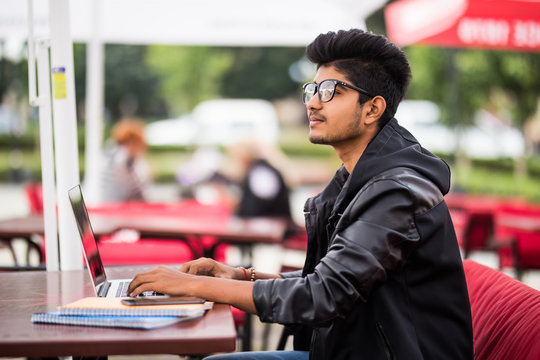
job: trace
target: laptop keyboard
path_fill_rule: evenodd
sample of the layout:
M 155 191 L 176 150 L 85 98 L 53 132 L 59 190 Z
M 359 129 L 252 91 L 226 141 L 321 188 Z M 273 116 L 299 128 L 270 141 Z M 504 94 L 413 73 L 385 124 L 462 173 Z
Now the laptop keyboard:
M 117 290 L 116 297 L 127 297 L 127 292 L 130 281 L 126 281 L 120 283 Z
M 127 293 L 130 282 L 131 281 L 125 281 L 120 283 L 117 290 L 116 297 L 127 297 L 128 295 Z M 152 291 L 146 291 L 136 296 L 138 297 L 159 296 L 163 296 L 164 294 L 158 292 Z

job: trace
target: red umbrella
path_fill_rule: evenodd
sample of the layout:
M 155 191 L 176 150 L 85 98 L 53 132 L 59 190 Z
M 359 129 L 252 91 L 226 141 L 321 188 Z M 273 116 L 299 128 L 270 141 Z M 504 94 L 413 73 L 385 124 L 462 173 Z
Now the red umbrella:
M 523 51 L 540 51 L 540 0 L 401 0 L 389 4 L 385 10 L 385 14 L 388 36 L 391 41 L 401 46 L 418 43 L 450 47 L 469 47 Z

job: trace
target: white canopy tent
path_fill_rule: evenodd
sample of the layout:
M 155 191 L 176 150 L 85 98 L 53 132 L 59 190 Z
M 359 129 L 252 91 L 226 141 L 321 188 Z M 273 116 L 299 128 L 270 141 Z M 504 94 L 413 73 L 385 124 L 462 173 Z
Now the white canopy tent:
M 338 0 L 331 2 L 320 0 L 275 0 L 271 1 L 237 0 L 200 0 L 196 1 L 178 0 L 40 0 L 33 3 L 33 31 L 36 38 L 51 38 L 51 54 L 55 51 L 54 27 L 56 22 L 65 17 L 69 41 L 88 42 L 87 61 L 86 137 L 85 163 L 86 167 L 85 190 L 90 202 L 97 197 L 97 175 L 99 171 L 99 156 L 103 139 L 102 128 L 104 86 L 103 43 L 232 46 L 305 46 L 319 34 L 332 30 L 355 28 L 365 28 L 365 18 L 384 4 L 386 0 Z M 18 0 L 0 0 L 0 38 L 8 49 L 22 45 L 28 37 L 28 3 Z M 73 183 L 78 177 L 78 168 L 70 169 L 68 174 L 60 174 L 58 170 L 59 165 L 57 160 L 57 184 Z M 76 129 L 76 115 L 70 111 L 67 118 L 58 118 L 66 115 L 54 113 L 54 122 L 67 124 Z M 55 142 L 69 141 L 55 128 Z M 63 189 L 58 188 L 57 200 L 65 199 L 65 184 Z M 61 213 L 67 210 L 63 206 L 59 211 L 59 218 L 66 215 Z M 70 249 L 70 257 L 81 257 Z M 70 161 L 71 167 L 78 167 L 78 162 Z M 54 189 L 43 189 L 50 194 L 56 193 Z M 74 145 L 68 147 L 76 152 L 76 139 Z M 74 93 L 67 96 L 74 102 Z M 68 93 L 74 86 L 67 84 Z M 67 182 L 58 176 L 70 178 Z M 60 255 L 63 250 L 61 238 Z M 76 263 L 72 267 L 83 266 Z M 60 237 L 65 236 L 60 230 Z
M 319 0 L 275 0 L 271 1 L 237 0 L 222 1 L 218 0 L 152 0 L 69 0 L 69 14 L 72 38 L 76 42 L 85 42 L 96 36 L 105 43 L 234 46 L 305 46 L 317 35 L 322 32 L 355 27 L 365 28 L 364 18 L 384 4 L 386 0 L 365 0 L 360 2 L 352 0 L 336 0 L 331 2 Z M 27 40 L 27 3 L 19 0 L 0 0 L 0 39 L 18 41 Z M 34 31 L 37 36 L 49 34 L 48 0 L 40 0 L 34 2 Z

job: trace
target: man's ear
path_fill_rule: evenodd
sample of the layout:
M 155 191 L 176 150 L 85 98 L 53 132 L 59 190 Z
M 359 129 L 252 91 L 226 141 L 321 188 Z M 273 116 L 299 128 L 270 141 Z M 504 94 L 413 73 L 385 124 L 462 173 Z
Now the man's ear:
M 365 120 L 366 124 L 376 123 L 382 116 L 386 108 L 386 103 L 385 99 L 381 96 L 376 96 L 364 104 L 367 106 L 366 111 L 367 111 Z

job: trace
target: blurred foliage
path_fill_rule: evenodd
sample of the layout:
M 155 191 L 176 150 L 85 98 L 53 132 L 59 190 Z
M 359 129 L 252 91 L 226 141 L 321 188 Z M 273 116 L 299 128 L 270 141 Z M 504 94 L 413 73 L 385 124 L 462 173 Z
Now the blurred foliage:
M 225 75 L 231 69 L 234 59 L 233 54 L 225 49 L 213 47 L 196 47 L 155 45 L 148 47 L 145 60 L 152 72 L 159 75 L 161 82 L 159 88 L 160 94 L 167 102 L 171 114 L 183 114 L 191 111 L 199 102 L 213 98 L 219 97 L 221 84 Z
M 5 95 L 9 92 L 17 93 L 21 96 L 28 93 L 28 69 L 26 61 L 15 62 L 4 59 L 0 57 L 0 103 L 2 103 Z
M 418 45 L 405 48 L 410 61 L 413 74 L 413 78 L 408 95 L 409 99 L 426 99 L 436 102 L 442 110 L 443 116 L 442 121 L 447 124 L 454 125 L 461 123 L 467 124 L 472 122 L 474 114 L 478 109 L 484 108 L 509 117 L 515 126 L 522 129 L 524 124 L 536 113 L 538 101 L 540 96 L 540 54 L 536 53 L 511 52 L 467 49 L 449 49 Z M 457 96 L 457 112 L 453 112 L 451 98 L 453 94 Z M 450 118 L 454 114 L 460 116 L 459 122 L 455 119 Z M 451 70 L 455 65 L 455 71 Z
M 163 77 L 155 73 L 145 59 L 147 46 L 123 45 L 110 44 L 105 46 L 104 52 L 105 56 L 105 73 L 104 77 L 106 120 L 109 124 L 122 116 L 136 115 L 143 117 L 159 117 L 167 112 L 166 103 L 159 90 Z M 77 102 L 79 110 L 84 109 L 83 105 L 86 94 L 86 44 L 74 44 L 75 81 Z M 78 118 L 83 119 L 85 115 L 83 111 L 79 111 Z
M 289 66 L 303 56 L 304 48 L 272 47 L 221 47 L 149 46 L 146 58 L 147 62 L 154 72 L 160 75 L 162 80 L 161 94 L 167 101 L 171 113 L 176 115 L 189 112 L 201 101 L 219 97 L 232 98 L 259 98 L 269 100 L 277 99 L 297 94 L 298 90 L 298 84 L 291 80 L 288 74 Z
M 289 69 L 290 65 L 304 56 L 305 49 L 296 47 L 236 47 L 234 48 L 229 48 L 234 57 L 233 65 L 223 77 L 223 81 L 221 85 L 222 95 L 229 98 L 260 98 L 268 100 L 272 100 L 284 98 L 291 96 L 298 96 L 299 92 L 299 85 L 290 78 L 289 73 Z
M 147 119 L 181 115 L 189 112 L 201 101 L 219 97 L 240 98 L 259 98 L 271 100 L 293 96 L 298 96 L 299 86 L 289 76 L 289 66 L 303 56 L 305 48 L 287 47 L 225 47 L 152 45 L 148 46 L 116 45 L 105 46 L 105 103 L 107 124 L 110 125 L 123 115 L 134 115 Z M 84 100 L 86 96 L 86 46 L 82 44 L 74 44 L 74 52 L 76 95 L 80 119 L 84 119 Z

